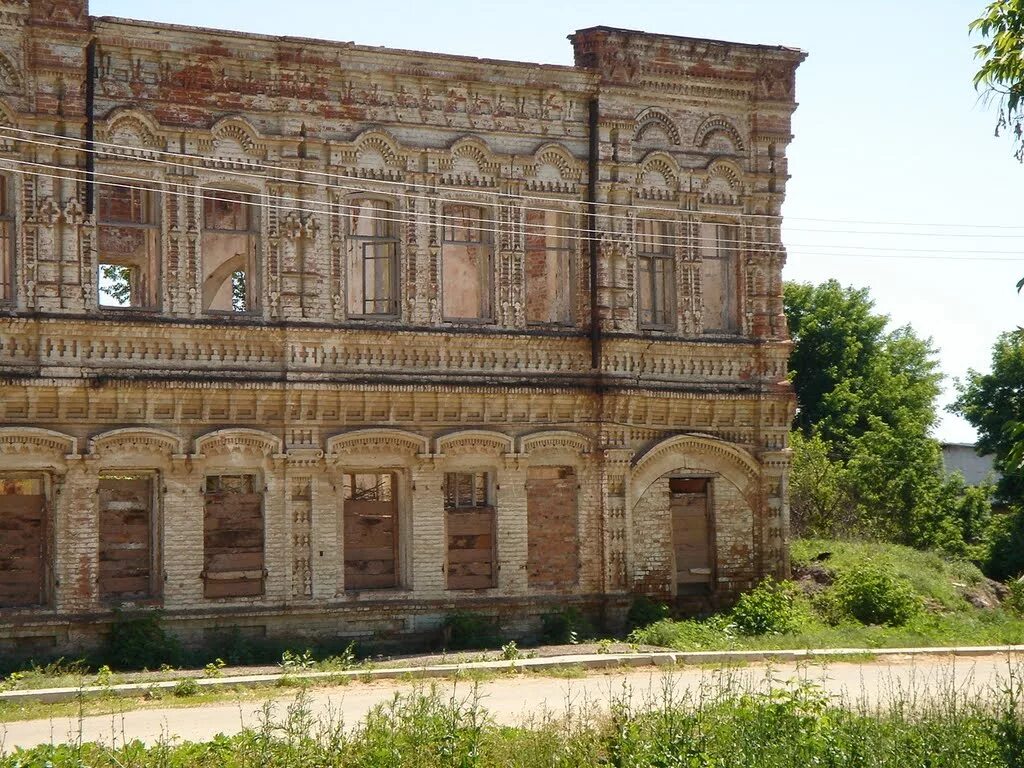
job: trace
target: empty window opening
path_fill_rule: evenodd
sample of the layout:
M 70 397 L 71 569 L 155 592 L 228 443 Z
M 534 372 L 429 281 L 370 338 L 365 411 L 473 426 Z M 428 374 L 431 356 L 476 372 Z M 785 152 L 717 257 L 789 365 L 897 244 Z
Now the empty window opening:
M 256 220 L 253 195 L 240 192 L 211 191 L 204 197 L 202 245 L 202 298 L 204 311 L 250 313 L 258 310 L 258 285 Z
M 574 467 L 529 467 L 526 480 L 528 533 L 528 584 L 534 588 L 569 588 L 578 582 L 579 556 L 577 492 L 578 484 Z
M 701 256 L 701 282 L 703 327 L 705 332 L 736 333 L 739 329 L 738 263 L 737 254 L 738 228 L 734 225 L 706 222 L 700 225 Z
M 572 265 L 573 243 L 569 213 L 551 210 L 528 210 L 526 218 L 525 288 L 526 319 L 529 324 L 551 324 L 568 325 L 572 323 Z
M 264 594 L 264 531 L 263 494 L 255 474 L 213 475 L 206 478 L 204 513 L 204 594 L 206 598 L 258 596 Z
M 393 207 L 388 201 L 366 198 L 357 198 L 350 201 L 347 215 L 348 311 L 349 316 L 396 315 L 398 310 L 397 234 L 398 230 Z
M 101 600 L 111 602 L 153 599 L 159 594 L 160 579 L 156 556 L 159 550 L 156 539 L 158 527 L 154 512 L 157 507 L 155 499 L 155 474 L 135 475 L 106 475 L 99 478 L 99 596 Z
M 465 205 L 449 205 L 444 208 L 442 255 L 442 313 L 445 320 L 477 320 L 489 318 L 491 313 L 492 240 L 483 208 Z
M 495 511 L 491 501 L 490 478 L 487 472 L 447 473 L 445 477 L 445 493 L 447 552 L 446 572 L 448 589 L 474 589 L 496 587 L 495 521 Z
M 6 176 L 0 175 L 0 303 L 9 303 L 14 301 L 14 223 L 13 208 L 11 204 L 11 180 Z
M 637 221 L 637 237 L 639 320 L 642 327 L 667 329 L 672 327 L 675 303 L 674 250 L 671 231 L 671 222 L 641 219 Z
M 675 582 L 677 594 L 681 595 L 707 592 L 711 588 L 713 572 L 712 531 L 710 520 L 709 490 L 710 484 L 706 478 L 674 478 L 669 481 L 673 550 L 675 565 Z
M 397 551 L 398 541 L 397 508 L 395 492 L 395 476 L 391 473 L 357 473 L 344 475 L 344 529 L 343 533 L 345 570 L 344 581 L 346 590 L 357 590 L 398 587 Z
M 43 476 L 0 476 L 0 608 L 44 607 L 48 602 L 49 588 L 49 551 L 50 523 L 45 480 Z
M 160 231 L 156 193 L 152 190 L 129 187 L 102 186 L 98 190 L 98 293 L 100 306 L 108 307 L 155 308 L 158 303 Z

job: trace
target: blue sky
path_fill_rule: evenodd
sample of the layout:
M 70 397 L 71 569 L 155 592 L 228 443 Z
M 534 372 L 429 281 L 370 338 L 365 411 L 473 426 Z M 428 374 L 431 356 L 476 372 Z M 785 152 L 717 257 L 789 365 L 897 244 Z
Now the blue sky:
M 276 34 L 315 37 L 374 45 L 570 65 L 573 57 L 566 35 L 579 28 L 601 24 L 671 34 L 800 47 L 810 54 L 798 72 L 795 140 L 791 147 L 785 238 L 790 251 L 786 278 L 818 282 L 833 277 L 845 284 L 869 287 L 878 307 L 897 324 L 909 324 L 937 345 L 948 387 L 969 368 L 988 370 L 991 345 L 998 333 L 1018 326 L 1024 301 L 1013 286 L 1024 273 L 1024 227 L 1013 192 L 1024 176 L 1007 140 L 993 137 L 995 113 L 978 99 L 970 81 L 976 65 L 966 24 L 979 13 L 987 0 L 862 0 L 858 3 L 793 0 L 656 0 L 487 3 L 446 0 L 383 3 L 311 0 L 206 0 L 91 0 L 91 13 Z M 946 415 L 935 434 L 942 440 L 973 441 L 973 431 L 962 420 Z

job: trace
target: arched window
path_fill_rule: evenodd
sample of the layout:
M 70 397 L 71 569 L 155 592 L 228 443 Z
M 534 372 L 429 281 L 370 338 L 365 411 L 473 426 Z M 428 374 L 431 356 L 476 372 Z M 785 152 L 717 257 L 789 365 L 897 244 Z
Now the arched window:
M 642 328 L 661 329 L 674 329 L 675 292 L 674 247 L 672 240 L 672 222 L 645 217 L 637 221 L 637 240 L 639 323 Z
M 571 325 L 573 321 L 572 287 L 573 283 L 572 257 L 574 250 L 570 213 L 557 210 L 527 210 L 526 214 L 525 285 L 526 320 L 528 324 L 546 324 Z
M 13 303 L 15 298 L 14 287 L 14 242 L 14 217 L 13 206 L 11 202 L 11 181 L 9 177 L 0 175 L 0 304 Z
M 443 209 L 442 273 L 442 315 L 445 320 L 485 320 L 491 317 L 491 284 L 493 247 L 489 223 L 483 208 L 462 204 L 448 204 Z
M 100 306 L 156 309 L 159 303 L 160 247 L 159 196 L 155 191 L 135 184 L 117 186 L 105 185 L 98 187 L 98 293 Z
M 204 311 L 251 313 L 259 310 L 258 257 L 256 199 L 249 193 L 220 190 L 209 190 L 204 194 L 203 207 L 202 257 L 202 298 Z
M 398 311 L 398 274 L 397 253 L 398 243 L 396 213 L 391 203 L 385 200 L 370 198 L 351 198 L 346 210 L 348 298 L 347 311 L 349 316 L 395 316 Z

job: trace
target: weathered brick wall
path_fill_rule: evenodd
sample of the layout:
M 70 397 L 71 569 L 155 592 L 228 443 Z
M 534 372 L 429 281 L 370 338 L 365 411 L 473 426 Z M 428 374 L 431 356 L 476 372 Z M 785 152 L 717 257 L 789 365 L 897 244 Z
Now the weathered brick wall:
M 531 588 L 550 588 L 563 589 L 576 584 L 579 576 L 578 481 L 573 467 L 532 467 L 528 470 L 526 483 L 528 526 L 528 581 Z
M 110 609 L 99 601 L 98 477 L 106 470 L 156 472 L 160 597 L 167 619 L 194 642 L 234 624 L 258 635 L 294 632 L 429 634 L 454 609 L 486 610 L 519 629 L 568 604 L 620 613 L 633 589 L 667 595 L 667 476 L 678 470 L 712 473 L 718 590 L 728 595 L 766 574 L 787 571 L 786 441 L 793 408 L 782 303 L 780 222 L 798 51 L 593 28 L 573 35 L 577 67 L 542 66 L 90 18 L 85 3 L 32 1 L 0 8 L 0 140 L 16 233 L 12 296 L 0 299 L 0 474 L 29 470 L 48 477 L 53 518 L 48 607 L 0 611 L 0 644 L 82 645 L 102 633 Z M 74 176 L 91 161 L 81 142 L 90 126 L 105 151 L 94 158 L 97 172 L 132 178 L 152 192 L 159 232 L 157 306 L 131 310 L 100 306 L 96 274 L 102 257 L 92 190 Z M 218 473 L 255 473 L 263 486 L 265 594 L 243 598 L 204 598 L 203 506 L 206 476 Z M 394 472 L 397 492 L 397 588 L 345 589 L 342 475 L 355 470 Z M 226 187 L 254 195 L 255 311 L 212 315 L 204 309 L 204 192 Z M 477 590 L 446 589 L 445 472 L 488 471 L 494 485 L 496 587 Z M 396 313 L 368 319 L 351 312 L 346 211 L 355 192 L 386 199 L 395 218 Z M 472 322 L 446 321 L 443 316 L 444 211 L 454 201 L 484 207 L 494 266 L 485 283 L 491 313 Z M 543 245 L 526 227 L 543 203 L 569 220 L 570 321 L 533 326 L 539 293 L 527 297 L 526 253 Z M 721 220 L 737 227 L 735 334 L 710 332 L 704 316 L 701 227 Z M 637 227 L 643 217 L 664 218 L 672 238 L 671 323 L 646 329 L 639 319 Z M 597 145 L 596 220 L 584 218 L 591 128 Z M 591 308 L 589 244 L 581 229 L 597 228 L 597 304 Z M 551 479 L 531 496 L 531 482 L 554 467 L 572 467 L 573 478 Z M 599 350 L 590 343 L 592 315 L 602 331 Z M 91 76 L 96 101 L 87 115 L 85 83 Z M 94 40 L 95 68 L 87 72 L 88 41 Z

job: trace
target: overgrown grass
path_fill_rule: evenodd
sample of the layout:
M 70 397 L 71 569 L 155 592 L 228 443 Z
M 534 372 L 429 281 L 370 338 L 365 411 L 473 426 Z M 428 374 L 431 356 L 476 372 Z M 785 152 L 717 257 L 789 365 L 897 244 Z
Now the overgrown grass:
M 0 768 L 44 766 L 56 768 L 283 768 L 287 766 L 470 768 L 571 768 L 603 765 L 630 768 L 653 766 L 715 766 L 719 768 L 789 768 L 812 765 L 875 768 L 922 766 L 933 768 L 1003 768 L 1022 765 L 1024 758 L 1024 717 L 1021 679 L 1011 673 L 989 699 L 948 683 L 930 691 L 903 689 L 881 700 L 839 700 L 807 680 L 742 684 L 732 677 L 715 677 L 697 689 L 679 689 L 667 677 L 659 695 L 639 702 L 627 688 L 615 694 L 606 714 L 584 701 L 571 704 L 563 717 L 539 715 L 520 727 L 498 726 L 487 712 L 475 688 L 468 696 L 443 696 L 434 688 L 397 696 L 372 710 L 362 722 L 347 725 L 336 717 L 315 715 L 302 695 L 279 718 L 268 704 L 256 728 L 200 744 L 165 740 L 147 747 L 136 741 L 112 748 L 94 744 L 47 746 L 0 757 Z
M 630 638 L 635 642 L 684 650 L 736 650 L 927 647 L 954 645 L 1004 645 L 1024 642 L 1024 619 L 1017 611 L 1000 608 L 978 609 L 965 599 L 966 592 L 983 588 L 984 577 L 974 564 L 896 545 L 812 539 L 794 541 L 792 549 L 794 568 L 811 565 L 828 571 L 834 583 L 811 597 L 789 587 L 790 599 L 784 615 L 779 596 L 786 591 L 769 586 L 730 614 L 719 614 L 703 620 L 662 620 L 634 631 Z M 889 624 L 869 624 L 858 621 L 841 600 L 849 597 L 851 583 L 863 587 L 881 607 L 891 609 L 897 597 L 906 601 Z M 750 632 L 750 612 L 764 611 L 764 631 Z M 827 552 L 829 556 L 818 563 L 814 559 Z

